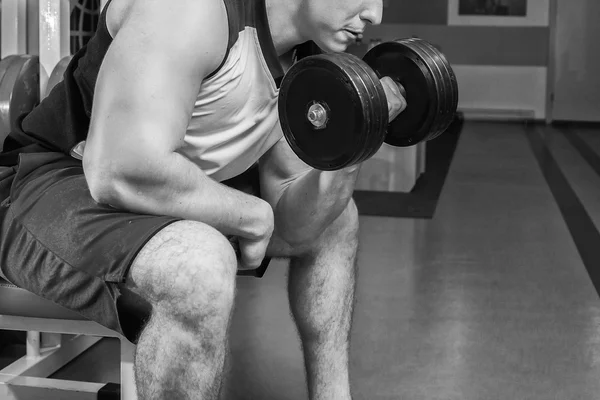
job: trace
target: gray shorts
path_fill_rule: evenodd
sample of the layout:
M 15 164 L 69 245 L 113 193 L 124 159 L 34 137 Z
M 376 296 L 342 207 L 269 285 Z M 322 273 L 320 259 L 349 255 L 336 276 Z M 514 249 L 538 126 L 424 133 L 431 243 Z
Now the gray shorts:
M 42 157 L 38 155 L 24 155 L 21 161 L 29 164 L 18 166 L 27 170 L 27 174 L 17 173 L 0 231 L 0 270 L 7 279 L 15 285 L 56 303 L 125 336 L 134 343 L 146 316 L 128 309 L 119 300 L 121 296 L 120 285 L 125 282 L 129 270 L 137 254 L 156 233 L 179 219 L 170 217 L 138 214 L 120 211 L 97 203 L 92 199 L 84 176 L 81 162 L 65 155 L 50 152 Z M 259 194 L 257 168 L 253 168 L 242 175 L 224 183 L 250 193 Z M 43 159 L 43 165 L 33 165 L 36 159 Z

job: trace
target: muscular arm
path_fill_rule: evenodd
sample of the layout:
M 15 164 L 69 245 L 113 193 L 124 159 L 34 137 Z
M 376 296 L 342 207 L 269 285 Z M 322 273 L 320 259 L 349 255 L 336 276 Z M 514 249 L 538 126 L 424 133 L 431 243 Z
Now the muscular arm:
M 323 232 L 346 208 L 354 190 L 354 186 L 360 166 L 354 166 L 338 171 L 321 171 L 313 169 L 302 162 L 292 151 L 286 140 L 282 139 L 260 159 L 261 191 L 263 198 L 271 204 L 274 210 L 275 220 L 275 231 L 278 236 L 292 246 L 309 242 L 320 236 Z
M 251 237 L 271 218 L 271 210 L 266 202 L 226 187 L 209 178 L 201 169 L 177 152 L 181 146 L 201 82 L 210 73 L 218 67 L 225 55 L 228 38 L 228 28 L 226 11 L 221 0 L 137 0 L 126 15 L 105 58 L 97 81 L 90 131 L 84 154 L 84 170 L 92 195 L 97 201 L 135 212 L 179 217 L 204 222 L 227 234 Z
M 309 243 L 320 236 L 327 227 L 346 209 L 353 193 L 360 166 L 356 165 L 337 171 L 321 171 L 313 169 L 301 161 L 293 152 L 283 137 L 260 161 L 261 181 L 261 191 L 265 199 L 272 205 L 275 215 L 275 229 L 277 236 L 291 245 Z M 392 120 L 406 108 L 406 103 L 396 83 L 387 76 L 381 80 L 386 95 L 390 120 Z

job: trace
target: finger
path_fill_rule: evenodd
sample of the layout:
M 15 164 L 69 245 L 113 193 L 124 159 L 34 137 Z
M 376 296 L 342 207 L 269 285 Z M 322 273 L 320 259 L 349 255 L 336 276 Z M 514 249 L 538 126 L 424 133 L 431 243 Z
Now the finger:
M 401 97 L 397 97 L 388 102 L 388 106 L 390 121 L 394 119 L 402 112 L 405 107 L 405 102 L 403 98 Z
M 240 262 L 249 269 L 254 269 L 259 267 L 263 260 L 265 255 L 265 250 L 259 241 L 255 243 L 250 243 L 244 246 L 243 250 L 241 252 Z
M 259 265 L 260 267 L 260 262 L 257 258 L 244 253 L 240 259 L 239 262 L 240 269 L 254 269 L 258 268 Z
M 394 110 L 394 101 L 397 97 L 398 96 L 394 93 L 394 89 L 392 85 L 384 78 L 382 81 L 382 85 L 385 93 L 388 107 L 388 112 L 391 114 L 389 115 L 393 114 Z
M 407 106 L 407 101 L 403 96 L 399 84 L 388 77 L 383 77 L 381 81 L 387 100 L 389 120 L 390 121 L 394 120 Z
M 245 247 L 243 252 L 240 248 L 239 238 L 234 236 L 227 236 L 228 241 L 230 242 L 235 252 L 238 263 L 238 270 L 249 270 L 257 268 L 255 258 L 248 253 L 248 249 Z M 260 266 L 260 263 L 257 264 Z
M 391 97 L 397 97 L 400 93 L 399 89 L 396 83 L 389 77 L 385 77 L 381 79 L 381 82 L 384 87 L 384 91 L 389 92 L 390 92 L 394 95 Z
M 397 101 L 398 101 L 398 107 L 400 112 L 401 112 L 406 108 L 407 104 L 407 102 L 405 96 L 406 91 L 402 85 L 396 81 L 390 80 L 390 85 Z
M 241 271 L 252 270 L 256 269 L 258 267 L 251 267 L 240 261 L 238 261 L 238 265 L 237 269 Z
M 233 248 L 236 254 L 239 255 L 239 245 L 238 238 L 235 236 L 226 236 L 227 240 L 229 241 Z
M 399 98 L 403 97 L 402 92 L 398 83 L 394 81 L 392 81 L 391 80 L 390 85 L 395 96 Z
M 401 113 L 407 108 L 408 104 L 406 97 L 406 92 L 403 86 L 399 84 L 398 83 L 399 87 L 400 94 L 399 98 L 401 105 L 400 103 L 400 108 L 399 112 Z
M 399 98 L 400 104 L 399 113 L 401 113 L 405 110 L 407 106 L 407 101 L 406 99 L 402 94 Z

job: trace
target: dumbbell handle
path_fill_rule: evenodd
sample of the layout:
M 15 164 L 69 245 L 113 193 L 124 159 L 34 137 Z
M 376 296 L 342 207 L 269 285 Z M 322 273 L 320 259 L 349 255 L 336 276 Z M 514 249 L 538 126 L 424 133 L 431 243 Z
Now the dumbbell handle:
M 329 112 L 327 108 L 326 104 L 319 103 L 315 103 L 307 110 L 307 117 L 308 121 L 312 124 L 314 128 L 318 130 L 326 127 L 329 117 L 328 118 Z M 397 85 L 400 92 L 405 100 L 407 99 L 407 93 L 404 87 L 397 78 L 391 78 Z
M 406 99 L 407 95 L 407 94 L 406 90 L 401 82 L 398 77 L 388 76 L 392 81 L 396 83 L 403 97 Z M 378 74 L 377 71 L 375 71 L 380 80 L 383 78 L 383 77 Z

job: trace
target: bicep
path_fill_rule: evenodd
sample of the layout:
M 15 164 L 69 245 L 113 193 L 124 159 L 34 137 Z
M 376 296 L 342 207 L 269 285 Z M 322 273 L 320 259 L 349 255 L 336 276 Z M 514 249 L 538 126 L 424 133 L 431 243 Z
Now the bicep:
M 290 184 L 313 169 L 301 160 L 294 152 L 283 136 L 271 149 L 262 156 L 259 162 L 259 168 L 261 187 L 261 192 L 263 199 L 270 203 L 274 207 L 285 190 Z
M 95 90 L 92 118 L 85 156 L 90 152 L 102 158 L 111 157 L 128 157 L 133 153 L 155 148 L 171 152 L 179 147 L 184 136 L 202 80 L 220 64 L 225 54 L 228 37 L 227 15 L 222 0 L 138 0 L 127 14 L 106 55 L 100 70 Z

